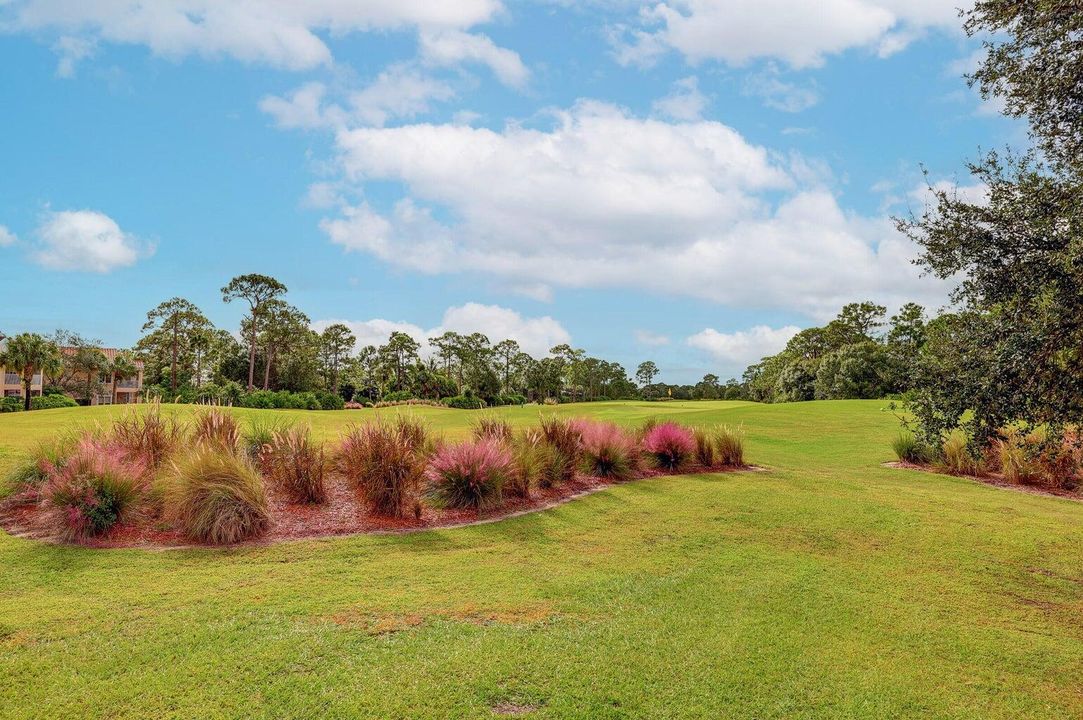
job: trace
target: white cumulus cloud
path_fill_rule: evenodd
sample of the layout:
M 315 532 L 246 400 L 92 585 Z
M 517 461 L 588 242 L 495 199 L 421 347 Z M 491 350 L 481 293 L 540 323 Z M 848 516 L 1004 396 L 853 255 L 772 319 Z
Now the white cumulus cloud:
M 528 287 L 619 287 L 702 298 L 730 305 L 788 308 L 813 317 L 830 317 L 843 303 L 869 297 L 891 304 L 901 298 L 937 303 L 946 293 L 945 285 L 920 277 L 910 263 L 915 251 L 885 217 L 865 217 L 844 211 L 803 161 L 778 156 L 717 121 L 673 122 L 637 118 L 609 104 L 583 102 L 556 114 L 553 128 L 539 129 L 512 124 L 501 131 L 450 124 L 418 124 L 387 128 L 357 128 L 336 133 L 341 180 L 362 192 L 368 182 L 390 181 L 405 187 L 404 195 L 387 210 L 362 203 L 346 207 L 320 224 L 332 241 L 351 251 L 364 252 L 396 265 L 428 273 L 478 272 L 496 280 Z
M 525 86 L 529 78 L 529 72 L 518 54 L 511 50 L 497 46 L 488 36 L 478 33 L 470 33 L 453 29 L 444 29 L 439 31 L 423 30 L 419 36 L 421 55 L 426 62 L 439 66 L 452 66 L 464 63 L 478 63 L 488 66 L 501 82 L 509 86 L 519 88 Z
M 706 352 L 711 358 L 720 363 L 728 370 L 739 371 L 764 357 L 781 351 L 789 340 L 801 330 L 795 326 L 789 326 L 774 328 L 764 325 L 758 325 L 747 330 L 725 333 L 709 328 L 691 336 L 686 339 L 687 345 Z
M 226 56 L 242 61 L 299 70 L 331 63 L 333 55 L 320 34 L 344 35 L 351 32 L 424 28 L 428 31 L 467 28 L 488 21 L 503 8 L 500 0 L 457 0 L 451 3 L 428 0 L 255 0 L 236 1 L 210 0 L 156 0 L 147 3 L 122 0 L 11 0 L 0 4 L 0 18 L 9 29 L 36 32 L 52 31 L 69 38 L 116 43 L 144 45 L 157 55 L 175 59 L 194 54 L 212 58 Z M 80 57 L 68 47 L 60 47 L 62 71 Z
M 17 236 L 4 225 L 0 225 L 0 247 L 10 246 L 17 241 Z
M 679 80 L 674 83 L 670 94 L 655 101 L 652 105 L 652 109 L 657 113 L 678 120 L 689 121 L 700 120 L 708 102 L 708 98 L 699 90 L 698 80 L 694 75 Z
M 737 66 L 759 59 L 777 59 L 796 69 L 821 65 L 826 56 L 854 48 L 868 48 L 883 56 L 896 52 L 931 28 L 959 30 L 956 6 L 973 4 L 970 0 L 819 0 L 669 0 L 647 4 L 640 10 L 637 22 L 615 36 L 616 57 L 624 63 L 650 63 L 669 50 L 676 50 L 693 63 L 714 60 Z
M 89 210 L 49 212 L 37 230 L 38 241 L 31 259 L 48 268 L 58 270 L 68 270 L 106 273 L 118 268 L 131 266 L 140 258 L 153 253 L 152 246 L 123 231 L 113 219 L 100 212 Z

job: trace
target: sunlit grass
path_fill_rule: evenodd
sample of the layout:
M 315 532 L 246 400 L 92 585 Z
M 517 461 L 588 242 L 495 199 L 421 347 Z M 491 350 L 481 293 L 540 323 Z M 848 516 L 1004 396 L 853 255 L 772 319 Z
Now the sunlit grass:
M 655 478 L 618 485 L 554 509 L 488 525 L 397 536 L 360 536 L 236 550 L 105 551 L 49 546 L 0 534 L 0 717 L 277 717 L 492 717 L 491 707 L 503 701 L 536 708 L 528 717 L 881 718 L 1076 718 L 1082 715 L 1083 622 L 1083 504 L 993 488 L 962 478 L 885 468 L 898 424 L 879 402 L 854 401 L 765 406 L 737 403 L 624 403 L 498 410 L 515 426 L 536 422 L 539 412 L 595 416 L 633 428 L 652 415 L 693 425 L 743 427 L 747 461 L 770 471 Z M 40 439 L 74 424 L 105 422 L 123 408 L 95 408 L 0 415 L 0 462 L 8 466 Z M 389 410 L 328 412 L 239 410 L 309 423 L 317 439 L 330 439 L 352 422 Z M 467 436 L 474 413 L 409 407 L 447 436 Z

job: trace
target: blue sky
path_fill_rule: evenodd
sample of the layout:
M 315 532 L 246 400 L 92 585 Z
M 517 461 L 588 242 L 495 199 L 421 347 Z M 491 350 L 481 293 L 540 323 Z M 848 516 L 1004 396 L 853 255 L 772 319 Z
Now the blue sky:
M 147 309 L 176 294 L 192 299 L 220 326 L 235 330 L 241 309 L 221 303 L 219 288 L 235 274 L 263 271 L 287 283 L 290 300 L 319 324 L 347 320 L 368 343 L 398 328 L 422 337 L 444 328 L 515 337 L 534 353 L 564 340 L 628 367 L 653 358 L 670 382 L 694 382 L 707 371 L 729 377 L 850 300 L 943 304 L 947 288 L 909 265 L 914 249 L 891 229 L 890 216 L 922 205 L 922 163 L 934 181 L 958 182 L 980 195 L 961 171 L 979 149 L 1024 142 L 1022 131 L 969 89 L 959 75 L 973 65 L 980 43 L 961 34 L 955 11 L 939 0 L 673 0 L 669 3 L 464 0 L 453 4 L 411 0 L 213 3 L 208 0 L 163 0 L 145 5 L 117 0 L 0 0 L 0 256 L 4 261 L 2 332 L 72 329 L 122 347 L 135 343 Z

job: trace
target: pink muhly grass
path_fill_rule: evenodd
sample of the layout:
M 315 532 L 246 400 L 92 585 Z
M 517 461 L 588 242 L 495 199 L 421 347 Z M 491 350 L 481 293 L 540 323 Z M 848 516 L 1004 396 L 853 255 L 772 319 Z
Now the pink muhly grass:
M 666 421 L 658 424 L 648 430 L 643 439 L 643 449 L 652 456 L 660 467 L 667 470 L 675 471 L 681 469 L 693 456 L 696 451 L 696 441 L 692 431 L 671 421 Z
M 430 461 L 427 476 L 431 484 L 431 494 L 438 503 L 450 508 L 471 508 L 480 509 L 498 504 L 501 500 L 504 485 L 513 473 L 512 454 L 504 444 L 488 439 L 483 439 L 454 445 L 447 445 L 438 450 Z
M 613 423 L 579 420 L 575 422 L 581 438 L 582 467 L 586 474 L 617 481 L 623 481 L 632 478 L 638 468 L 639 454 L 634 438 L 622 428 Z
M 85 436 L 77 442 L 70 455 L 62 462 L 43 462 L 42 468 L 46 477 L 41 493 L 51 523 L 63 539 L 76 540 L 103 533 L 115 525 L 133 507 L 144 487 L 148 469 L 142 462 L 130 459 L 125 449 Z

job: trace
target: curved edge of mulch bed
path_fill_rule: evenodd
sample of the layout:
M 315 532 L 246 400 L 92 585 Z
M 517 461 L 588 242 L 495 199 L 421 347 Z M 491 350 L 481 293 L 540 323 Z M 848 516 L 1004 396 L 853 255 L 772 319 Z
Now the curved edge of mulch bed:
M 677 474 L 660 471 L 648 471 L 627 482 L 614 482 L 595 477 L 583 476 L 556 488 L 540 492 L 529 499 L 513 498 L 498 508 L 488 511 L 425 509 L 421 518 L 388 518 L 376 516 L 360 509 L 355 497 L 339 482 L 327 504 L 320 506 L 295 505 L 270 492 L 275 525 L 267 536 L 231 545 L 217 545 L 193 543 L 176 531 L 135 523 L 120 523 L 104 535 L 77 543 L 68 543 L 42 528 L 40 521 L 40 507 L 14 496 L 0 502 L 0 528 L 10 536 L 48 544 L 93 549 L 138 549 L 154 551 L 203 549 L 230 549 L 265 547 L 280 544 L 367 535 L 396 535 L 436 530 L 454 529 L 494 523 L 555 508 L 611 487 L 653 478 L 740 472 L 768 472 L 766 468 L 754 464 L 734 467 L 696 468 Z M 351 509 L 353 522 L 346 524 L 340 523 L 322 531 L 319 524 L 306 524 L 303 518 L 334 511 L 340 514 Z M 336 501 L 339 507 L 329 508 Z
M 913 470 L 959 478 L 996 488 L 1028 494 L 1063 499 L 1078 502 L 1083 502 L 1083 494 L 1078 490 L 1059 490 L 1030 485 L 1021 485 L 1008 482 L 999 475 L 988 475 L 984 476 L 968 474 L 958 475 L 942 471 L 933 466 L 901 461 L 889 461 L 881 464 L 882 467 L 905 470 Z

